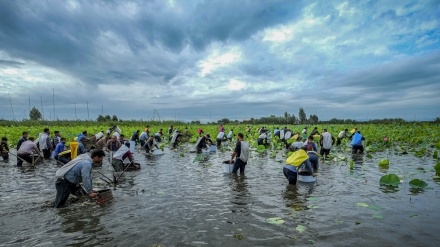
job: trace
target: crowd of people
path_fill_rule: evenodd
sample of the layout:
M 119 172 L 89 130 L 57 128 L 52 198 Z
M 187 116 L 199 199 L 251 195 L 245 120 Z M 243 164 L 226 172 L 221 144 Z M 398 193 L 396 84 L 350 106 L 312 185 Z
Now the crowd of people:
M 126 139 L 121 130 L 116 126 L 109 128 L 106 132 L 102 131 L 90 137 L 86 131 L 79 134 L 70 145 L 70 150 L 66 150 L 66 138 L 61 136 L 60 131 L 55 131 L 51 139 L 49 128 L 44 128 L 36 140 L 24 131 L 17 143 L 17 166 L 21 167 L 25 161 L 33 165 L 36 157 L 46 159 L 53 157 L 59 164 L 63 165 L 57 172 L 56 188 L 57 192 L 54 207 L 60 207 L 64 205 L 70 193 L 74 194 L 79 191 L 83 191 L 92 198 L 97 196 L 91 186 L 91 170 L 93 166 L 101 164 L 106 151 L 112 156 L 111 164 L 115 172 L 125 171 L 129 165 L 137 169 L 141 168 L 134 162 L 134 158 L 130 149 L 131 145 L 140 145 L 146 153 L 150 153 L 159 148 L 158 143 L 162 142 L 164 136 L 162 128 L 155 133 L 150 132 L 150 126 L 147 125 L 143 131 L 137 130 L 133 132 L 130 138 Z M 360 131 L 355 128 L 350 134 L 347 129 L 340 131 L 336 138 L 324 128 L 320 134 L 316 126 L 309 134 L 306 126 L 299 132 L 294 132 L 286 127 L 281 129 L 275 128 L 272 132 L 264 126 L 258 129 L 258 137 L 256 141 L 258 145 L 267 145 L 275 135 L 287 150 L 292 152 L 288 157 L 283 168 L 283 173 L 290 184 L 297 184 L 298 173 L 304 171 L 311 176 L 315 176 L 319 166 L 319 155 L 325 157 L 329 155 L 333 146 L 340 146 L 343 139 L 351 140 L 352 154 L 362 154 L 364 150 L 362 141 L 365 140 Z M 215 142 L 211 140 L 210 134 L 204 132 L 202 128 L 198 128 L 197 133 L 199 137 L 195 145 L 196 153 L 202 153 L 213 145 L 220 147 L 226 141 L 232 142 L 234 137 L 237 137 L 234 149 L 229 160 L 229 164 L 233 165 L 232 171 L 233 175 L 239 172 L 243 175 L 250 156 L 250 145 L 244 138 L 252 131 L 248 125 L 244 134 L 240 132 L 236 136 L 232 128 L 226 136 L 224 126 L 220 124 Z M 183 137 L 190 135 L 187 127 L 183 133 L 171 125 L 168 130 L 168 138 L 172 148 L 177 148 Z M 3 160 L 9 161 L 9 147 L 7 138 L 3 136 L 0 146 L 0 150 Z M 315 137 L 319 137 L 319 154 L 315 141 Z

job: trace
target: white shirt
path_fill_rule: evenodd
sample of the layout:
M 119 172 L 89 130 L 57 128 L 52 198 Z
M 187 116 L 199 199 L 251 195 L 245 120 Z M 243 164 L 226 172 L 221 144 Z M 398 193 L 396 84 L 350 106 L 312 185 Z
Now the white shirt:
M 223 139 L 225 135 L 224 132 L 220 132 L 217 137 L 217 139 Z
M 322 132 L 323 144 L 323 148 L 326 149 L 331 149 L 332 145 L 332 138 L 330 133 L 328 132 L 324 132 L 323 134 Z
M 342 131 L 338 134 L 338 138 L 342 138 L 346 137 L 346 133 L 344 129 L 343 131 Z
M 233 133 L 232 129 L 231 132 L 230 130 L 227 136 L 227 138 L 231 138 L 233 134 Z

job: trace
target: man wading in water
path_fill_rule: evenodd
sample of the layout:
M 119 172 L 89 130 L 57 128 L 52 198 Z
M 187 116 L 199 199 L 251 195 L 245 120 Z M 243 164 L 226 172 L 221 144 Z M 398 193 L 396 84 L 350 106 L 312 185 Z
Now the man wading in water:
M 93 165 L 96 164 L 96 165 L 101 164 L 102 160 L 105 155 L 104 151 L 100 150 L 96 150 L 92 152 L 91 157 L 87 154 L 83 154 L 78 156 L 74 159 L 56 171 L 56 175 L 57 179 L 55 184 L 57 192 L 56 197 L 54 204 L 54 208 L 58 208 L 63 206 L 66 202 L 70 194 L 81 194 L 82 187 L 79 185 L 82 181 L 84 191 L 88 194 L 90 198 L 97 197 L 97 193 L 92 191 L 92 178 L 91 173 Z
M 231 157 L 230 161 L 231 165 L 233 160 L 236 156 L 237 157 L 233 167 L 232 173 L 237 173 L 238 169 L 240 169 L 240 174 L 244 174 L 245 167 L 249 158 L 249 143 L 245 141 L 244 142 L 244 137 L 242 133 L 238 133 L 238 140 L 234 151 Z

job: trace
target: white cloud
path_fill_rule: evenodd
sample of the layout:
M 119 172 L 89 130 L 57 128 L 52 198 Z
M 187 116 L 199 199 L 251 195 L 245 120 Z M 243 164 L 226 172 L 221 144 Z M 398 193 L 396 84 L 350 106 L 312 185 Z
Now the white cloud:
M 230 79 L 228 85 L 226 86 L 228 90 L 235 91 L 241 90 L 245 88 L 246 87 L 246 83 L 236 79 Z
M 214 71 L 222 67 L 225 67 L 234 63 L 240 62 L 239 61 L 241 54 L 238 48 L 236 47 L 231 47 L 228 52 L 223 50 L 225 49 L 216 49 L 212 51 L 210 55 L 205 59 L 199 62 L 200 71 L 199 76 L 204 77 L 210 74 Z

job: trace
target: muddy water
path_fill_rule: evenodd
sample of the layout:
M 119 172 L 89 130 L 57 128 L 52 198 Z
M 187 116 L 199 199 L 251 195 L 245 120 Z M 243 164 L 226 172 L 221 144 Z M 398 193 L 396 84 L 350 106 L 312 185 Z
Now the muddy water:
M 183 148 L 179 151 L 165 150 L 164 156 L 148 157 L 138 150 L 135 155 L 136 161 L 142 164 L 142 171 L 126 173 L 121 182 L 113 190 L 114 202 L 104 206 L 98 206 L 87 201 L 74 203 L 63 209 L 53 209 L 48 206 L 55 197 L 54 176 L 57 167 L 53 161 L 47 161 L 35 169 L 15 167 L 15 157 L 9 163 L 0 163 L 0 232 L 0 246 L 155 246 L 296 246 L 300 245 L 335 246 L 437 246 L 440 241 L 439 222 L 440 183 L 433 181 L 435 161 L 430 158 L 421 159 L 410 154 L 400 156 L 389 152 L 373 154 L 373 158 L 357 157 L 353 171 L 345 162 L 326 161 L 321 163 L 317 182 L 313 184 L 300 184 L 290 187 L 282 173 L 281 154 L 275 160 L 266 155 L 254 154 L 246 169 L 246 177 L 236 177 L 223 174 L 221 162 L 229 157 L 230 151 L 212 153 L 204 163 L 194 162 L 195 155 Z M 379 186 L 379 178 L 387 172 L 403 176 L 401 185 L 395 190 Z M 430 185 L 423 191 L 411 190 L 408 182 L 413 178 L 423 179 Z M 378 168 L 377 161 L 387 157 L 392 161 L 388 171 Z M 98 171 L 111 176 L 108 159 Z M 94 172 L 94 187 L 104 187 L 105 183 L 97 177 L 101 176 Z M 285 222 L 279 225 L 267 223 L 267 218 L 279 217 Z M 346 151 L 339 154 L 350 157 Z

